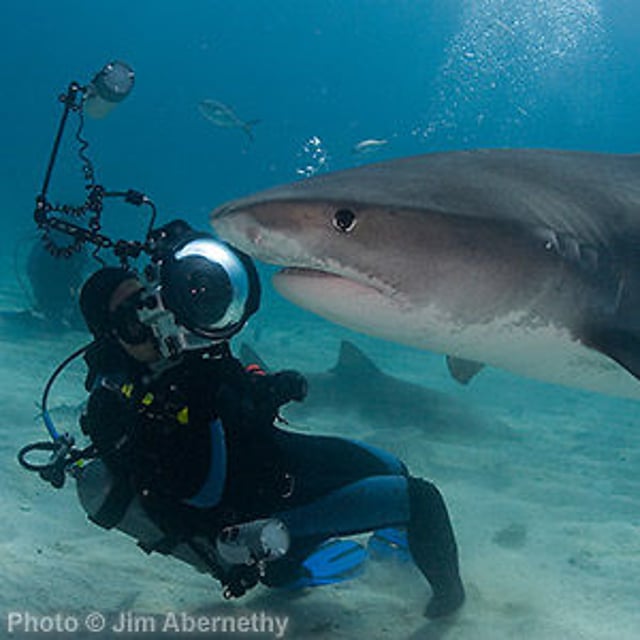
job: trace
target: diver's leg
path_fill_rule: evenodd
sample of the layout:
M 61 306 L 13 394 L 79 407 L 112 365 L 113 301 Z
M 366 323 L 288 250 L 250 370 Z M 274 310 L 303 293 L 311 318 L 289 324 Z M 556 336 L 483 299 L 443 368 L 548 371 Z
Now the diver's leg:
M 293 538 L 307 538 L 317 536 L 325 538 L 353 535 L 385 527 L 406 525 L 410 515 L 410 504 L 406 477 L 389 475 L 368 477 L 335 490 L 308 503 L 275 514 L 286 526 Z
M 286 586 L 302 578 L 313 584 L 315 575 L 309 575 L 309 567 L 304 567 L 304 562 L 324 542 L 332 538 L 351 535 L 391 526 L 405 526 L 409 519 L 409 497 L 406 477 L 397 475 L 384 475 L 368 477 L 330 492 L 306 504 L 275 513 L 274 516 L 284 523 L 291 537 L 291 547 L 283 558 L 267 565 L 263 583 L 269 586 Z M 354 570 L 364 561 L 364 553 L 360 547 L 348 548 L 348 543 L 342 543 L 343 547 L 338 547 L 338 557 L 346 546 L 349 558 L 331 557 L 335 547 L 326 548 L 325 563 L 332 563 L 335 581 L 353 576 Z M 320 571 L 325 576 L 332 571 L 331 567 L 320 567 Z
M 414 561 L 432 587 L 433 596 L 424 613 L 431 618 L 441 617 L 451 614 L 463 604 L 465 595 L 459 573 L 458 554 L 454 534 L 444 500 L 435 485 L 423 479 L 400 476 L 376 476 L 364 479 L 332 492 L 306 505 L 276 514 L 288 528 L 293 539 L 309 539 L 315 536 L 326 538 L 363 532 L 391 526 L 406 526 L 409 548 Z
M 282 503 L 279 515 L 292 530 L 292 538 L 327 537 L 352 534 L 392 526 L 406 526 L 410 551 L 414 560 L 432 587 L 433 597 L 425 613 L 432 618 L 448 615 L 461 606 L 465 596 L 459 573 L 457 547 L 446 506 L 437 488 L 427 481 L 407 476 L 406 468 L 397 458 L 356 442 L 335 438 L 282 432 L 281 446 L 289 461 L 294 463 L 294 492 L 288 508 Z
M 406 468 L 400 460 L 387 452 L 364 443 L 344 438 L 303 434 L 277 430 L 274 437 L 283 467 L 293 478 L 293 491 L 277 510 L 283 510 L 307 504 L 336 490 L 372 476 L 407 476 Z
M 412 477 L 408 478 L 408 488 L 410 515 L 407 531 L 409 548 L 415 562 L 427 579 L 433 590 L 433 597 L 426 607 L 425 614 L 429 619 L 446 616 L 457 610 L 464 602 L 465 594 L 459 572 L 457 545 L 445 503 L 438 489 L 431 483 L 422 479 Z

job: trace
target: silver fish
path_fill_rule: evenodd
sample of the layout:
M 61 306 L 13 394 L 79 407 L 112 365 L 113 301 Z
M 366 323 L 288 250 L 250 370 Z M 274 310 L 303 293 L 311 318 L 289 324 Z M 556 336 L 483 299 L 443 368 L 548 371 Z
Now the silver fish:
M 221 102 L 210 99 L 205 99 L 199 103 L 198 109 L 202 116 L 218 127 L 225 128 L 238 128 L 245 132 L 251 142 L 254 138 L 252 127 L 261 121 L 257 119 L 245 121 L 238 117 L 236 113 L 228 106 Z
M 358 155 L 365 155 L 370 154 L 380 149 L 388 144 L 388 140 L 384 139 L 366 139 L 361 141 L 354 145 L 352 149 L 352 153 Z

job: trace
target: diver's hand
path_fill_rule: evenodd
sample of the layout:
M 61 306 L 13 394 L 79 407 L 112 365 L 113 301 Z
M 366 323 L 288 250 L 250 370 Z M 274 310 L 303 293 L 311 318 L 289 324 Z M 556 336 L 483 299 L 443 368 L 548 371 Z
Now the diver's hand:
M 270 396 L 273 403 L 279 407 L 291 401 L 301 401 L 305 399 L 308 391 L 308 384 L 306 379 L 300 372 L 293 370 L 284 370 L 274 373 L 266 373 L 259 365 L 253 364 L 246 367 L 246 371 L 250 374 L 250 378 L 254 387 L 257 391 L 260 397 Z
M 308 394 L 308 384 L 306 378 L 300 373 L 294 370 L 284 370 L 269 376 L 271 384 L 273 396 L 277 406 L 281 406 L 291 401 L 302 402 Z
M 223 384 L 220 389 L 215 400 L 219 416 L 225 424 L 233 424 L 242 429 L 252 429 L 258 427 L 271 425 L 276 417 L 281 406 L 291 401 L 302 401 L 307 395 L 307 381 L 300 373 L 290 370 L 285 370 L 274 374 L 253 373 L 248 380 L 249 384 L 243 388 L 238 388 Z
M 260 575 L 259 566 L 255 565 L 234 565 L 228 570 L 222 582 L 224 589 L 223 594 L 226 599 L 242 597 L 248 591 L 258 584 Z

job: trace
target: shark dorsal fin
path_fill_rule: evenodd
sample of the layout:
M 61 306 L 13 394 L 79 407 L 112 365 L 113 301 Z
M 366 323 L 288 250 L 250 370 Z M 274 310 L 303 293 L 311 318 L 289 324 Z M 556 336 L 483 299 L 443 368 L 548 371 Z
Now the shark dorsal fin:
M 357 347 L 352 343 L 344 339 L 340 346 L 340 350 L 338 360 L 335 366 L 331 369 L 331 373 L 338 375 L 359 376 L 381 375 L 383 373 L 372 360 Z

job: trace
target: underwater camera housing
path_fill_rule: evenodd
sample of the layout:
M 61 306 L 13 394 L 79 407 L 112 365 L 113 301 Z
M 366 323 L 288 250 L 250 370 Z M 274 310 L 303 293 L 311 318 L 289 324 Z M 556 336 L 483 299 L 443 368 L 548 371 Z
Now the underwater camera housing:
M 145 289 L 140 300 L 138 315 L 141 322 L 150 327 L 157 341 L 160 352 L 166 358 L 175 357 L 184 351 L 205 348 L 213 343 L 228 339 L 238 332 L 259 306 L 260 292 L 259 280 L 254 264 L 248 256 L 207 234 L 196 232 L 184 221 L 176 220 L 150 233 L 149 244 L 151 263 L 144 269 Z

